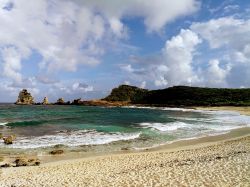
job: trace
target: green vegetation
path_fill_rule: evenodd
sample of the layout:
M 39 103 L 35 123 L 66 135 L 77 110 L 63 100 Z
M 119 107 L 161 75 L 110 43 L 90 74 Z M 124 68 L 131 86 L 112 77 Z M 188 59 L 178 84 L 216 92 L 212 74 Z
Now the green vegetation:
M 123 85 L 117 88 L 113 89 L 111 94 L 103 100 L 112 101 L 127 101 L 133 104 L 140 104 L 162 106 L 227 106 L 250 106 L 250 89 L 236 89 L 214 88 L 202 88 L 198 87 L 178 86 L 171 87 L 166 89 L 158 90 L 154 90 L 150 91 L 131 86 Z
M 141 96 L 145 95 L 143 94 L 149 91 L 144 89 L 143 89 L 135 87 L 135 86 L 124 85 L 120 85 L 118 88 L 114 88 L 109 96 L 103 99 L 103 100 L 108 101 L 124 101 L 133 102 L 134 100 L 138 100 L 142 99 Z

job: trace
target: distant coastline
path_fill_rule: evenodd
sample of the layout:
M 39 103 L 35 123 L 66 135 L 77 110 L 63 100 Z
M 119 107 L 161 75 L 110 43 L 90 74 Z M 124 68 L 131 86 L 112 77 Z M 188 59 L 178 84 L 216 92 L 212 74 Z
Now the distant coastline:
M 170 87 L 165 89 L 159 90 L 148 90 L 140 88 L 134 86 L 124 85 L 120 85 L 119 87 L 112 90 L 111 94 L 106 97 L 102 99 L 88 100 L 82 100 L 81 98 L 75 99 L 72 101 L 66 101 L 65 102 L 63 98 L 59 98 L 56 103 L 49 103 L 47 96 L 44 98 L 43 102 L 39 103 L 35 103 L 34 99 L 28 91 L 24 89 L 20 92 L 17 100 L 15 104 L 22 105 L 72 105 L 95 106 L 128 106 L 132 105 L 141 106 L 168 107 L 188 107 L 211 106 L 250 106 L 250 89 L 248 88 L 241 89 L 221 88 L 204 88 L 200 87 L 178 86 Z

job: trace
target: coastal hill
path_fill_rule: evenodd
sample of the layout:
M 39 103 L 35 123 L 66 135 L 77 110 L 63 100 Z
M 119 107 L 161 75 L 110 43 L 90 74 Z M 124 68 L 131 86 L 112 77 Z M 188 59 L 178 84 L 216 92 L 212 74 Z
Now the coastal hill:
M 110 95 L 103 99 L 103 100 L 110 101 L 119 101 L 132 102 L 142 99 L 139 97 L 146 95 L 144 94 L 148 93 L 148 90 L 140 88 L 134 86 L 126 85 L 121 85 L 117 88 L 114 88 L 111 93 Z
M 199 87 L 179 86 L 170 87 L 165 89 L 157 90 L 147 90 L 138 88 L 133 86 L 126 85 L 122 85 L 117 88 L 113 89 L 110 95 L 102 100 L 112 102 L 117 102 L 121 101 L 123 102 L 127 101 L 128 103 L 135 104 L 149 105 L 162 106 L 160 105 L 167 106 L 224 106 L 228 105 L 233 106 L 250 106 L 250 89 L 239 89 L 217 88 L 203 88 Z

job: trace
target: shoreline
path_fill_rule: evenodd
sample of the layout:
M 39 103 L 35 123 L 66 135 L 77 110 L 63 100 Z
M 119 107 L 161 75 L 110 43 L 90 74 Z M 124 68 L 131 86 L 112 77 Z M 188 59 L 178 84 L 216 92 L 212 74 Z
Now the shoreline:
M 176 140 L 156 145 L 151 147 L 141 148 L 132 148 L 125 150 L 120 150 L 116 151 L 104 152 L 95 152 L 87 151 L 87 152 L 83 150 L 73 151 L 69 148 L 62 148 L 65 152 L 59 155 L 52 155 L 47 152 L 58 149 L 56 148 L 42 148 L 33 152 L 32 149 L 13 149 L 14 154 L 3 152 L 0 151 L 0 158 L 2 157 L 6 158 L 4 160 L 9 160 L 14 161 L 15 158 L 20 157 L 24 157 L 39 158 L 42 164 L 60 161 L 63 160 L 68 160 L 81 158 L 98 157 L 108 155 L 112 155 L 132 153 L 139 153 L 166 150 L 170 151 L 183 150 L 187 149 L 192 146 L 196 146 L 198 147 L 202 145 L 204 146 L 215 143 L 214 142 L 230 140 L 236 138 L 243 137 L 249 135 L 250 137 L 250 127 L 242 127 L 230 130 L 226 132 L 221 132 L 223 133 L 205 135 L 191 138 Z M 209 111 L 219 111 L 223 110 L 228 111 L 238 112 L 242 115 L 250 115 L 250 107 L 227 107 L 204 107 L 186 108 L 189 109 Z M 7 159 L 8 155 L 11 159 Z M 4 163 L 0 161 L 0 165 Z M 26 153 L 24 152 L 29 151 Z
M 123 153 L 74 159 L 68 159 L 43 164 L 39 166 L 34 166 L 7 168 L 1 169 L 0 174 L 0 186 L 70 186 L 72 185 L 79 186 L 139 186 L 143 185 L 150 186 L 191 186 L 195 185 L 204 186 L 233 186 L 237 184 L 241 186 L 246 186 L 250 184 L 249 176 L 250 134 L 220 141 L 213 140 L 213 142 L 190 145 L 181 149 L 168 149 L 164 148 L 159 150 L 152 150 L 144 152 L 130 153 Z
M 34 159 L 38 158 L 41 162 L 41 165 L 45 165 L 47 164 L 68 161 L 72 161 L 76 160 L 97 158 L 106 157 L 117 155 L 121 155 L 138 154 L 145 153 L 162 152 L 160 151 L 169 152 L 184 151 L 186 150 L 200 148 L 221 143 L 228 141 L 236 140 L 241 138 L 250 137 L 250 127 L 242 127 L 225 132 L 221 134 L 212 135 L 208 135 L 199 137 L 177 140 L 171 142 L 167 142 L 161 145 L 157 145 L 152 147 L 144 148 L 123 150 L 107 152 L 99 152 L 99 153 L 79 151 L 66 151 L 65 153 L 57 155 L 45 154 L 41 152 L 29 152 L 25 154 L 23 151 L 21 153 L 17 152 L 18 153 L 10 155 L 8 154 L 0 154 L 0 158 L 4 158 L 2 164 L 7 162 L 13 162 L 17 158 L 30 158 Z M 55 148 L 50 150 L 56 150 Z M 1 165 L 1 160 L 0 163 Z
M 218 111 L 222 110 L 229 111 L 239 112 L 242 115 L 250 115 L 250 106 L 219 106 L 215 107 L 215 106 L 210 107 L 203 106 L 199 107 L 193 107 L 197 110 L 202 110 L 207 111 L 205 110 L 212 111 Z
M 42 186 L 46 185 L 53 186 L 68 186 L 71 184 L 81 186 L 129 186 L 133 185 L 164 186 L 187 186 L 194 185 L 233 186 L 236 184 L 246 186 L 250 184 L 249 178 L 250 134 L 250 127 L 236 128 L 224 134 L 206 136 L 184 140 L 180 140 L 151 148 L 139 150 L 123 150 L 114 152 L 95 154 L 68 153 L 53 156 L 49 155 L 37 156 L 42 161 L 40 166 L 13 167 L 7 168 L 0 168 L 0 186 L 31 186 Z M 203 110 L 220 110 L 211 108 L 203 108 Z M 243 115 L 248 115 L 248 107 Z M 231 107 L 226 110 L 234 111 Z M 201 108 L 196 109 L 201 110 Z

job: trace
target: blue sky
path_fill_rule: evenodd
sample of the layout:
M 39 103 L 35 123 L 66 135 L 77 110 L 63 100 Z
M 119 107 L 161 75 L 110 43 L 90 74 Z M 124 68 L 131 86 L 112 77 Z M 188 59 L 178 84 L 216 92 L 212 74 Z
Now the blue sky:
M 46 95 L 51 102 L 60 97 L 70 100 L 76 98 L 89 99 L 105 97 L 115 87 L 121 84 L 128 84 L 149 89 L 159 89 L 177 85 L 203 86 L 210 87 L 231 87 L 235 88 L 250 87 L 250 4 L 248 0 L 228 0 L 224 1 L 204 0 L 157 0 L 153 1 L 143 0 L 108 0 L 104 1 L 94 0 L 0 0 L 0 102 L 14 102 L 19 91 L 23 88 L 27 88 L 39 103 Z

